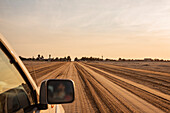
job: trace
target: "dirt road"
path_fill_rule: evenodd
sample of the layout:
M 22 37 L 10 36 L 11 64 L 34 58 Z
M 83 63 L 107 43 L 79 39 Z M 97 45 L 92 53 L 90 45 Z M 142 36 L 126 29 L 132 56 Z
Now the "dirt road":
M 56 78 L 60 79 L 63 78 L 72 79 L 75 83 L 75 101 L 72 103 L 63 105 L 66 113 L 81 112 L 87 113 L 96 112 L 106 113 L 113 112 L 137 112 L 154 113 L 158 112 L 161 113 L 166 112 L 170 112 L 170 74 L 166 73 L 145 70 L 129 68 L 118 66 L 107 64 L 98 63 L 68 62 L 43 63 L 41 62 L 24 62 L 26 66 L 37 83 L 39 85 L 42 80 L 49 78 Z

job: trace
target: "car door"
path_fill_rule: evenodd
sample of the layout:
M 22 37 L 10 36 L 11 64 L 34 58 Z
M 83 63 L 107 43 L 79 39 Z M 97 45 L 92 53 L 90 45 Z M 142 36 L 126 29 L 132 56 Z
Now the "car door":
M 3 51 L 2 49 L 2 45 L 0 45 L 0 113 L 10 113 L 17 112 L 15 113 L 31 112 L 33 111 L 36 103 L 36 98 L 33 93 L 33 92 L 23 78 L 19 72 L 15 67 L 15 66 L 10 63 L 10 61 L 7 56 Z

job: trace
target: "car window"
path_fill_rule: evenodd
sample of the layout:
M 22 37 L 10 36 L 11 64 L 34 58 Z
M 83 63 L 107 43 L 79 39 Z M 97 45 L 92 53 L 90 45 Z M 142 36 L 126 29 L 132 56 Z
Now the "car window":
M 29 106 L 34 104 L 34 102 L 31 96 L 31 91 L 22 77 L 15 67 L 10 63 L 8 58 L 0 48 L 0 113 L 5 112 L 5 113 L 20 112 L 24 112 Z

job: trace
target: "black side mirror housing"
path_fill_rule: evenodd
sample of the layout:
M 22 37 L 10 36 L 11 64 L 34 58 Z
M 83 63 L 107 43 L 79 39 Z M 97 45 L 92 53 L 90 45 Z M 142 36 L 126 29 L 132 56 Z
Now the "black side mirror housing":
M 45 80 L 41 83 L 40 92 L 40 97 L 39 95 L 40 104 L 58 104 L 71 103 L 73 102 L 75 98 L 74 89 L 74 82 L 70 80 L 64 79 L 47 79 L 49 80 Z

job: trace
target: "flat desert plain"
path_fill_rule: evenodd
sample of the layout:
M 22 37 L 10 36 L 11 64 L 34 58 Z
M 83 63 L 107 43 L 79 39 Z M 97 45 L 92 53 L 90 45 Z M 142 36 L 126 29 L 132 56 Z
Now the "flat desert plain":
M 170 113 L 170 62 L 51 62 L 29 61 L 24 61 L 24 63 L 27 68 L 36 82 L 39 87 L 42 80 L 47 79 L 53 78 L 60 79 L 72 79 L 75 83 L 75 101 L 70 104 L 63 104 L 66 113 L 90 113 L 99 112 L 104 113 L 123 112 L 127 113 L 131 112 L 154 113 L 164 113 L 162 112 Z

